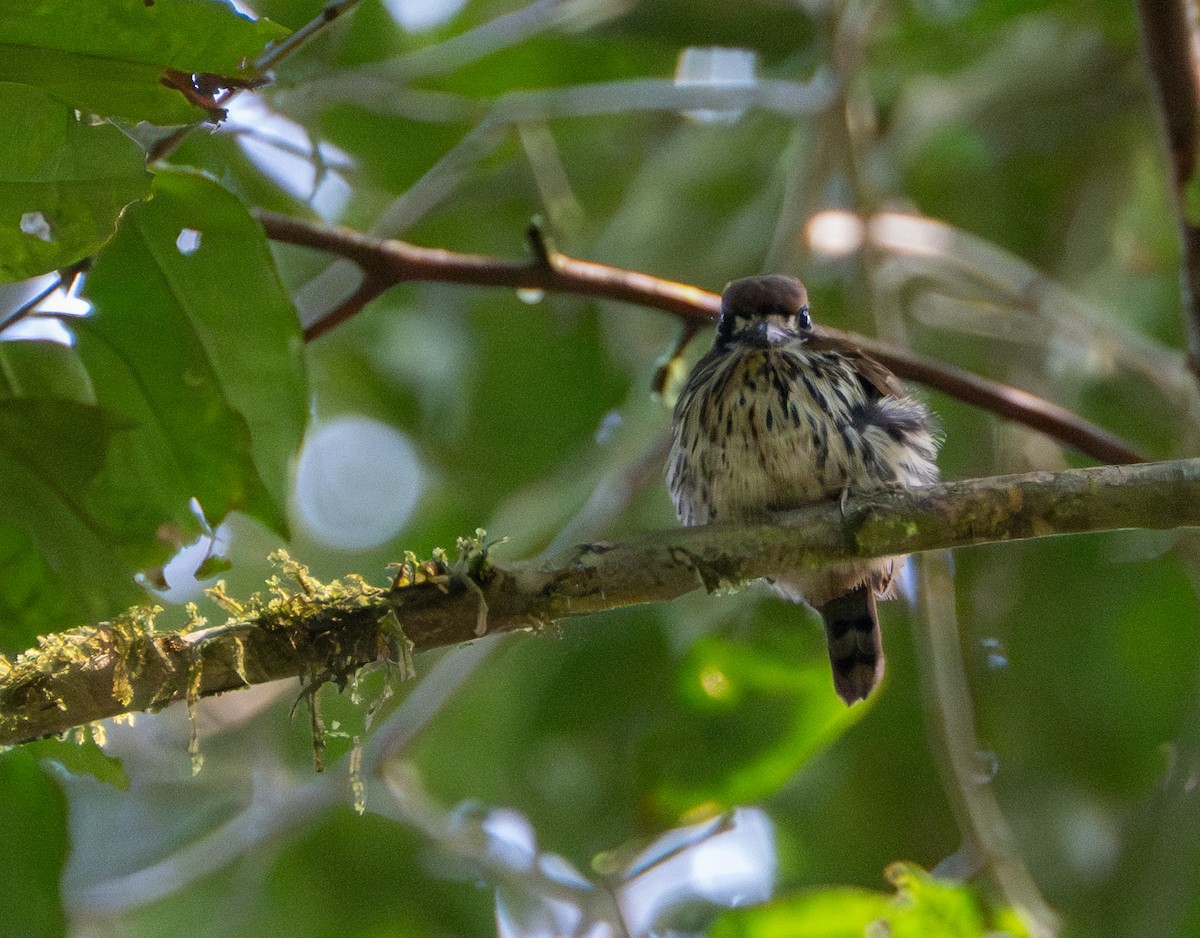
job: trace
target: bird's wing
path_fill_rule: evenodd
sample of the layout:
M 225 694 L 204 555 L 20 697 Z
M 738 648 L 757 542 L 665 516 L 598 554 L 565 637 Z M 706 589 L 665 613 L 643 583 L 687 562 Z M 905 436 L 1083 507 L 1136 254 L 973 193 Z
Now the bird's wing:
M 841 340 L 823 336 L 813 336 L 807 340 L 807 346 L 814 351 L 828 351 L 838 353 L 851 359 L 868 396 L 874 399 L 887 396 L 901 396 L 905 393 L 902 384 L 892 372 L 855 345 Z

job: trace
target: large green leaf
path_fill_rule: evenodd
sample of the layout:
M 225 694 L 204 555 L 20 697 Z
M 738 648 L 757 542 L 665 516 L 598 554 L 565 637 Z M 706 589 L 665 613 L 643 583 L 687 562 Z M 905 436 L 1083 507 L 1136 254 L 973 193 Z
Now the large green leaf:
M 209 116 L 202 108 L 191 102 L 179 91 L 160 82 L 164 71 L 160 66 L 109 59 L 52 49 L 20 46 L 0 41 L 0 80 L 42 90 L 81 112 L 133 120 L 143 120 L 162 125 L 190 124 Z
M 30 87 L 0 82 L 0 107 L 14 131 L 0 137 L 0 282 L 23 279 L 68 265 L 96 251 L 112 235 L 119 215 L 127 204 L 143 197 L 151 184 L 140 147 L 111 125 L 93 125 L 45 92 Z
M 86 287 L 96 315 L 78 325 L 79 347 L 100 404 L 132 421 L 135 430 L 121 440 L 125 459 L 114 466 L 127 484 L 119 487 L 127 511 L 140 518 L 159 514 L 186 529 L 191 527 L 186 501 L 194 496 L 214 523 L 239 508 L 281 533 L 284 529 L 290 466 L 307 421 L 307 395 L 301 336 L 295 312 L 276 275 L 263 235 L 239 201 L 216 183 L 194 174 L 166 173 L 156 177 L 152 200 L 130 211 L 118 235 L 98 259 Z
M 95 403 L 87 374 L 73 349 L 66 345 L 52 341 L 0 341 L 0 399 L 24 397 L 63 399 L 88 404 Z
M 38 632 L 62 629 L 79 623 L 72 620 L 55 620 L 54 616 L 100 616 L 136 600 L 139 594 L 122 551 L 123 541 L 95 488 L 116 427 L 98 408 L 69 401 L 28 398 L 0 401 L 0 533 L 0 608 L 5 614 L 0 634 L 9 650 L 26 647 Z M 152 528 L 143 539 L 153 545 Z
M 280 39 L 287 31 L 275 23 L 243 17 L 223 0 L 107 0 L 89 5 L 66 0 L 47 0 L 34 6 L 12 5 L 0 10 L 0 79 L 42 87 L 84 112 L 164 124 L 194 122 L 206 114 L 177 91 L 164 86 L 160 80 L 167 67 L 184 73 L 210 73 L 239 79 L 252 74 L 251 64 L 269 42 Z
M 76 597 L 67 593 L 57 581 L 49 560 L 39 554 L 40 547 L 27 529 L 12 522 L 0 520 L 0 647 L 5 652 L 19 652 L 31 646 L 37 635 L 78 623 L 86 618 L 86 612 Z M 5 510 L 0 502 L 0 514 Z
M 66 806 L 58 786 L 40 770 L 33 755 L 22 750 L 0 754 L 0 867 L 5 871 L 0 880 L 0 897 L 4 910 L 3 933 L 26 938 L 48 938 L 66 934 L 66 924 L 60 897 L 60 879 L 67 852 Z

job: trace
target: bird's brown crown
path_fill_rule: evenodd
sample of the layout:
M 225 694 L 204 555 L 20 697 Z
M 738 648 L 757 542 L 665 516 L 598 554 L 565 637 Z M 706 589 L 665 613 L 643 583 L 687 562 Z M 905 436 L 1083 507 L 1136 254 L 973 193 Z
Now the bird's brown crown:
M 798 279 L 784 275 L 766 275 L 738 279 L 729 283 L 723 292 L 717 339 L 718 343 L 727 343 L 735 339 L 767 344 L 777 336 L 807 335 L 812 328 L 806 287 Z

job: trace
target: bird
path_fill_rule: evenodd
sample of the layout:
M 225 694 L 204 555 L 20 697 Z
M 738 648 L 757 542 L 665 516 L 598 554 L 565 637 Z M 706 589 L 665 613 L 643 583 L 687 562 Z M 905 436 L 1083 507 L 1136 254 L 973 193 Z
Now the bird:
M 939 481 L 936 455 L 943 438 L 936 418 L 922 402 L 909 395 L 889 370 L 848 342 L 815 335 L 805 285 L 795 277 L 775 274 L 734 279 L 724 289 L 714 343 L 691 370 L 674 407 L 666 476 L 675 510 L 683 526 L 760 520 L 772 513 L 867 492 L 891 485 L 924 486 Z M 885 662 L 875 601 L 890 598 L 903 557 L 842 562 L 822 569 L 781 574 L 769 580 L 780 595 L 794 602 L 806 601 L 822 616 L 835 689 L 847 706 L 864 699 L 882 680 Z

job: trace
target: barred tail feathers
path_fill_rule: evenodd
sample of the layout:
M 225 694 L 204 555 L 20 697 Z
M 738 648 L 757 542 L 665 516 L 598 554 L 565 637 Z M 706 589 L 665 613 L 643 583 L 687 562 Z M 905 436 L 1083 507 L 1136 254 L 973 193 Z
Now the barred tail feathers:
M 824 621 L 835 690 L 848 706 L 865 698 L 882 679 L 885 663 L 873 587 L 864 584 L 824 604 L 819 610 Z

